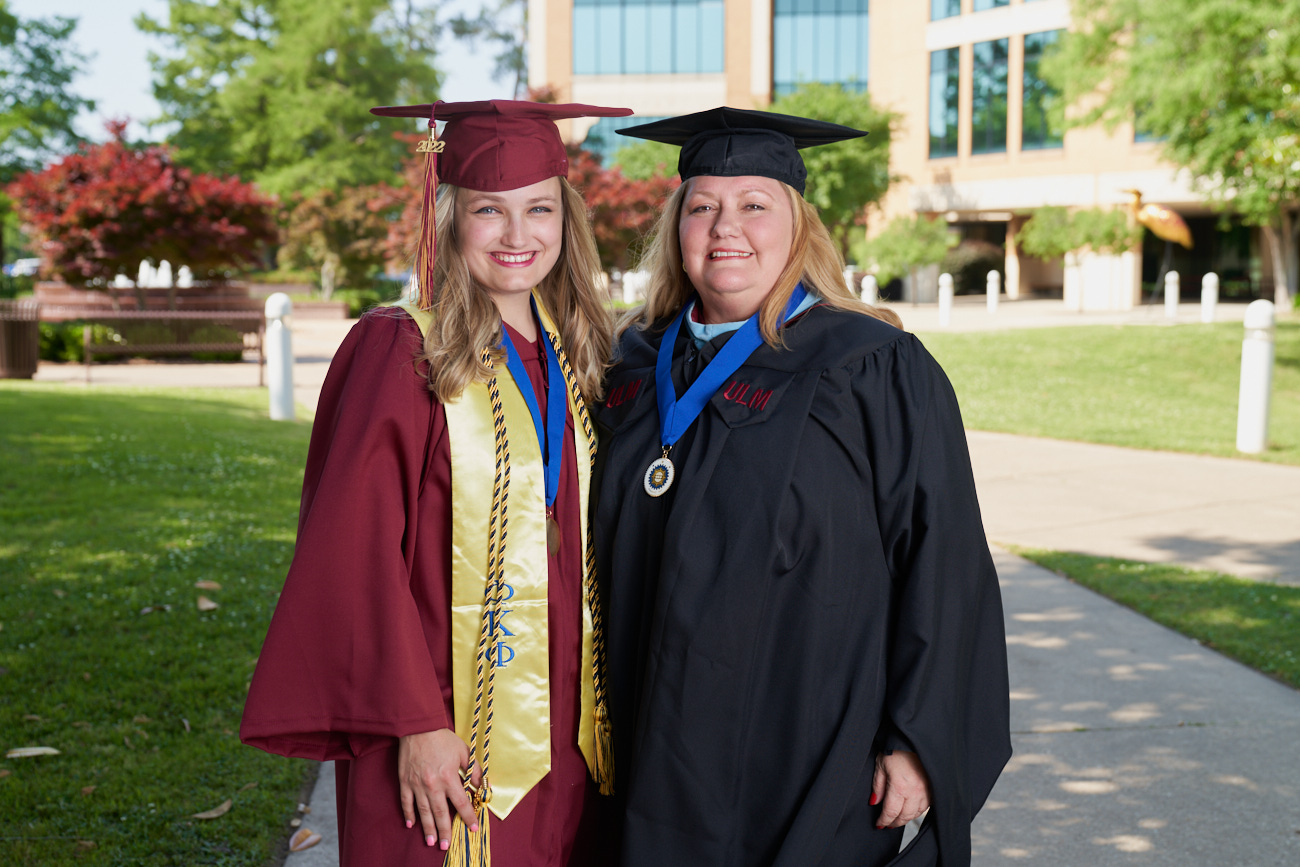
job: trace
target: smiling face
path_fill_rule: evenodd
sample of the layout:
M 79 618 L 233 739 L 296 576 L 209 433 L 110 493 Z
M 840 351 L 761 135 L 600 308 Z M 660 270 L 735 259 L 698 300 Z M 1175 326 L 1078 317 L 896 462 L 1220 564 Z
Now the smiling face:
M 555 266 L 563 246 L 563 215 L 560 180 L 553 177 L 529 186 L 501 192 L 462 190 L 456 201 L 455 231 L 459 249 L 474 280 L 487 290 L 507 321 L 512 321 L 514 312 L 521 308 L 527 312 L 529 294 Z
M 746 319 L 758 310 L 775 285 L 789 258 L 794 232 L 794 216 L 789 194 L 781 182 L 761 176 L 722 177 L 701 176 L 689 179 L 678 226 L 684 268 L 701 299 L 701 314 L 705 322 L 732 322 Z

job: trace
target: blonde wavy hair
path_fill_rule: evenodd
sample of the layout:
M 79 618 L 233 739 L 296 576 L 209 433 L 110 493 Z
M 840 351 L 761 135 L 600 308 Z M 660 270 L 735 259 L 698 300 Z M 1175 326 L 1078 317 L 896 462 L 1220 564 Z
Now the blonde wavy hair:
M 802 281 L 806 289 L 817 294 L 826 306 L 870 316 L 902 329 L 901 319 L 891 310 L 868 305 L 852 294 L 843 279 L 844 262 L 838 248 L 820 219 L 817 210 L 789 185 L 782 183 L 791 203 L 794 223 L 790 255 L 784 268 L 760 308 L 759 324 L 763 338 L 770 346 L 783 346 L 778 324 L 796 285 Z M 689 180 L 677 188 L 668 199 L 653 231 L 641 267 L 651 274 L 645 304 L 629 312 L 619 321 L 619 333 L 631 326 L 645 329 L 658 320 L 675 315 L 696 290 L 684 270 L 679 235 L 679 223 L 683 204 L 691 185 Z
M 455 214 L 460 187 L 442 183 L 437 189 L 435 209 L 436 259 L 432 295 L 435 317 L 417 361 L 427 362 L 429 388 L 443 401 L 458 397 L 471 381 L 487 382 L 493 371 L 480 358 L 484 347 L 498 347 L 502 339 L 501 317 L 489 294 L 472 277 L 457 240 Z M 559 177 L 563 217 L 563 239 L 558 261 L 539 286 L 539 292 L 553 318 L 583 398 L 590 405 L 600 397 L 612 347 L 613 319 L 601 298 L 603 274 L 583 199 L 565 178 Z

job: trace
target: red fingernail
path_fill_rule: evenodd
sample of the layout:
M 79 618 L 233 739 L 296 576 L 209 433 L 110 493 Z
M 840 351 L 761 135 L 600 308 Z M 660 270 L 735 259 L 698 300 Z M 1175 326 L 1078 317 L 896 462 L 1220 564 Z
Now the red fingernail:
M 876 805 L 879 801 L 879 797 L 874 791 L 871 795 L 869 802 L 869 805 Z
M 882 825 L 877 825 L 876 828 L 878 830 L 884 830 L 886 826 Z
M 431 835 L 427 835 L 425 839 L 426 839 L 426 846 L 433 846 L 435 843 L 435 838 Z

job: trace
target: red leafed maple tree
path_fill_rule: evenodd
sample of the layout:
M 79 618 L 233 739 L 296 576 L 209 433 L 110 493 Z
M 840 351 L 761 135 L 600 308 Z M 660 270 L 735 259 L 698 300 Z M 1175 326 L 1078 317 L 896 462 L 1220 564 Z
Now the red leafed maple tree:
M 47 269 L 73 285 L 96 287 L 111 282 L 118 273 L 133 276 L 142 260 L 188 266 L 197 280 L 222 281 L 227 269 L 258 265 L 264 246 L 276 242 L 278 235 L 273 212 L 275 201 L 237 179 L 195 173 L 175 163 L 168 148 L 157 144 L 135 149 L 124 142 L 125 121 L 111 121 L 106 125 L 111 137 L 107 143 L 85 146 L 44 170 L 19 176 L 6 190 L 27 233 L 38 246 Z
M 597 156 L 583 149 L 570 148 L 568 181 L 582 194 L 587 205 L 603 267 L 625 269 L 636 264 L 642 244 L 657 218 L 666 199 L 681 182 L 677 177 L 636 180 L 625 177 L 617 167 L 603 168 Z

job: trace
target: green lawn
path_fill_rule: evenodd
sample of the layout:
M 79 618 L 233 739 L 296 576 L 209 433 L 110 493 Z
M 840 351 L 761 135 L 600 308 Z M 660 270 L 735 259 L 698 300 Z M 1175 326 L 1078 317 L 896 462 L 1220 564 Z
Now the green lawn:
M 0 760 L 0 863 L 7 865 L 263 865 L 284 841 L 310 766 L 241 746 L 236 735 L 246 689 L 291 553 L 309 424 L 266 421 L 266 395 L 262 390 L 157 390 L 4 383 L 0 385 L 0 755 L 14 747 L 49 746 L 62 752 L 57 756 Z M 229 799 L 234 807 L 217 820 L 191 818 Z M 196 606 L 201 594 L 220 606 L 205 613 Z M 217 582 L 221 589 L 196 589 L 198 581 Z
M 1215 650 L 1300 689 L 1300 587 L 1271 584 L 1178 566 L 1012 547 L 1015 553 L 1100 593 Z
M 1242 457 L 1235 449 L 1236 421 L 1243 330 L 1239 322 L 1213 325 L 1149 326 L 1090 326 L 975 333 L 926 333 L 919 336 L 949 374 L 958 395 L 966 424 L 969 428 L 1142 448 Z M 1262 460 L 1300 465 L 1300 322 L 1292 320 L 1278 324 L 1269 447 Z

